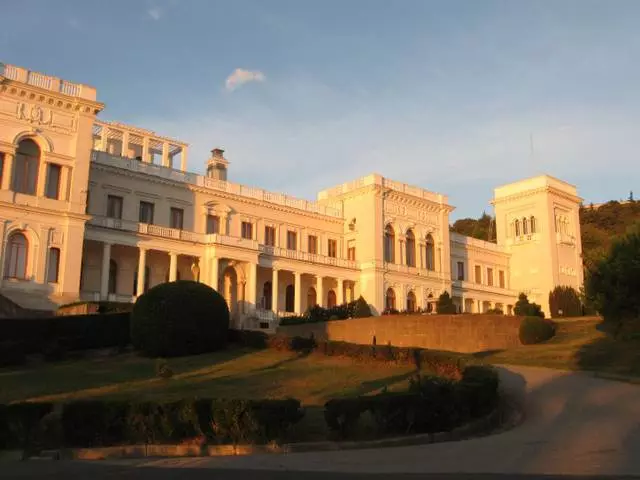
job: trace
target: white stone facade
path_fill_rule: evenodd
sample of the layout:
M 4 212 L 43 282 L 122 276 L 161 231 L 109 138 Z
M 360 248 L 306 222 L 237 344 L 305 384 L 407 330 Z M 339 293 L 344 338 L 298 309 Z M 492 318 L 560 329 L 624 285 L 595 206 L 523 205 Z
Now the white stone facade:
M 93 88 L 0 63 L 0 188 L 1 293 L 28 308 L 46 308 L 82 298 L 132 301 L 140 292 L 163 281 L 195 278 L 219 290 L 229 302 L 235 324 L 254 328 L 256 317 L 271 327 L 278 316 L 303 312 L 314 303 L 327 306 L 363 296 L 378 313 L 389 307 L 399 309 L 432 309 L 440 293 L 448 290 L 461 311 L 480 312 L 499 307 L 508 314 L 521 290 L 548 312 L 547 295 L 555 285 L 582 286 L 581 250 L 578 211 L 580 200 L 574 187 L 546 175 L 495 189 L 497 245 L 450 233 L 448 197 L 373 174 L 319 193 L 313 202 L 227 181 L 228 163 L 221 149 L 213 150 L 204 175 L 186 172 L 188 144 L 142 129 L 96 119 L 102 107 Z

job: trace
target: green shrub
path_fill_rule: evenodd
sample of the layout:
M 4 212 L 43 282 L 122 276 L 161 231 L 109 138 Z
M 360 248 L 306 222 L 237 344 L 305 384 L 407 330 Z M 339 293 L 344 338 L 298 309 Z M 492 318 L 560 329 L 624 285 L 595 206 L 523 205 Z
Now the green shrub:
M 23 346 L 21 342 L 13 341 L 2 341 L 0 344 L 0 367 L 15 366 L 22 365 L 26 362 L 26 358 Z
M 353 430 L 357 424 L 361 414 L 369 409 L 368 397 L 355 397 L 353 398 L 342 398 L 332 399 L 325 403 L 324 415 L 327 425 L 331 431 L 336 432 L 342 438 L 346 438 Z
M 518 300 L 515 305 L 514 310 L 514 314 L 517 316 L 535 316 L 539 317 L 544 318 L 544 314 L 541 309 L 541 306 L 535 303 L 530 303 L 526 294 L 520 292 Z
M 552 322 L 536 316 L 531 317 L 526 317 L 522 320 L 519 331 L 519 337 L 522 344 L 527 345 L 536 344 L 547 340 L 551 338 L 555 335 L 555 324 Z
M 229 311 L 225 300 L 219 293 L 204 284 L 192 281 L 179 281 L 157 285 L 138 298 L 131 315 L 131 339 L 134 347 L 144 355 L 154 357 L 169 357 L 198 354 L 216 350 L 226 346 L 229 326 Z
M 456 306 L 451 298 L 449 293 L 446 291 L 439 296 L 436 306 L 436 312 L 439 314 L 456 314 L 457 310 Z
M 291 325 L 295 325 L 307 323 L 310 323 L 310 317 L 302 315 L 293 315 L 291 316 L 285 316 L 280 319 L 279 325 L 284 326 Z
M 353 318 L 360 318 L 371 317 L 372 315 L 371 309 L 365 299 L 361 295 L 356 301 L 353 312 Z
M 493 367 L 487 366 L 468 366 L 463 370 L 462 377 L 457 386 L 458 390 L 458 398 L 462 405 L 466 407 L 471 418 L 475 418 L 487 414 L 497 407 L 499 400 L 499 378 L 498 373 Z
M 43 418 L 53 410 L 53 404 L 48 402 L 42 402 L 38 403 L 22 403 L 7 405 L 0 405 L 0 449 L 19 448 L 28 448 L 37 442 L 37 434 L 39 425 Z
M 264 332 L 252 330 L 237 330 L 233 329 L 228 332 L 229 342 L 241 346 L 258 349 L 263 349 L 268 347 L 269 336 Z
M 582 315 L 583 308 L 579 293 L 573 288 L 569 286 L 557 286 L 549 294 L 550 316 L 553 317 L 576 317 Z
M 112 445 L 125 442 L 130 426 L 130 403 L 126 401 L 81 400 L 65 404 L 62 411 L 62 423 L 63 433 L 66 445 L 70 447 L 88 447 Z

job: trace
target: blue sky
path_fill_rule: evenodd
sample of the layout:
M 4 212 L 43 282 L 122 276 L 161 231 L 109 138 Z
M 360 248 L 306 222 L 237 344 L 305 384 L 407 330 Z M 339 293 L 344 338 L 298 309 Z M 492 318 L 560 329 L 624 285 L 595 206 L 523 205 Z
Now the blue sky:
M 446 194 L 457 208 L 452 217 L 477 216 L 488 207 L 494 186 L 545 172 L 576 184 L 587 202 L 625 198 L 634 188 L 640 198 L 640 2 L 616 0 L 502 0 L 415 0 L 268 0 L 67 0 L 22 0 L 1 5 L 0 60 L 97 87 L 99 99 L 107 105 L 101 118 L 134 124 L 190 143 L 189 170 L 202 171 L 211 147 L 226 148 L 231 180 L 313 199 L 317 191 L 373 172 Z

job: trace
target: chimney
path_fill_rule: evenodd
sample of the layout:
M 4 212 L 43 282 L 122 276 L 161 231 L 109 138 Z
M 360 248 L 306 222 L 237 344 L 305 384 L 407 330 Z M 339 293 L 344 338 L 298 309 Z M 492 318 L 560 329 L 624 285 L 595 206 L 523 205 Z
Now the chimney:
M 227 170 L 228 162 L 224 156 L 224 149 L 219 148 L 215 148 L 211 150 L 211 156 L 207 162 L 207 177 L 225 181 L 227 180 Z

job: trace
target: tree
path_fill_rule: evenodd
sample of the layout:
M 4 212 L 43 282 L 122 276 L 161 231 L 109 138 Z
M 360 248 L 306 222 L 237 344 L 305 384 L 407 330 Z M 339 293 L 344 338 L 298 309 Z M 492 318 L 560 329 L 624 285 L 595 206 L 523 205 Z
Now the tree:
M 453 314 L 457 313 L 457 309 L 450 296 L 448 292 L 446 291 L 439 296 L 436 307 L 436 312 L 439 314 Z
M 607 255 L 596 264 L 587 274 L 585 284 L 585 294 L 606 321 L 616 325 L 619 329 L 627 324 L 636 323 L 640 318 L 640 254 L 640 222 L 629 229 L 628 233 L 615 240 Z
M 368 317 L 372 316 L 371 310 L 368 304 L 364 298 L 361 295 L 357 300 L 354 309 L 353 318 L 361 318 Z
M 541 309 L 541 306 L 535 303 L 530 303 L 526 294 L 520 293 L 517 301 L 514 308 L 514 312 L 516 316 L 536 316 L 544 318 L 544 314 Z
M 468 236 L 487 241 L 495 242 L 496 237 L 494 225 L 496 220 L 485 212 L 484 211 L 479 219 L 467 218 L 459 219 L 451 226 L 451 230 L 462 235 Z
M 574 317 L 582 315 L 582 303 L 578 292 L 573 288 L 569 286 L 556 286 L 549 294 L 550 314 L 552 318 L 560 316 L 567 317 Z

